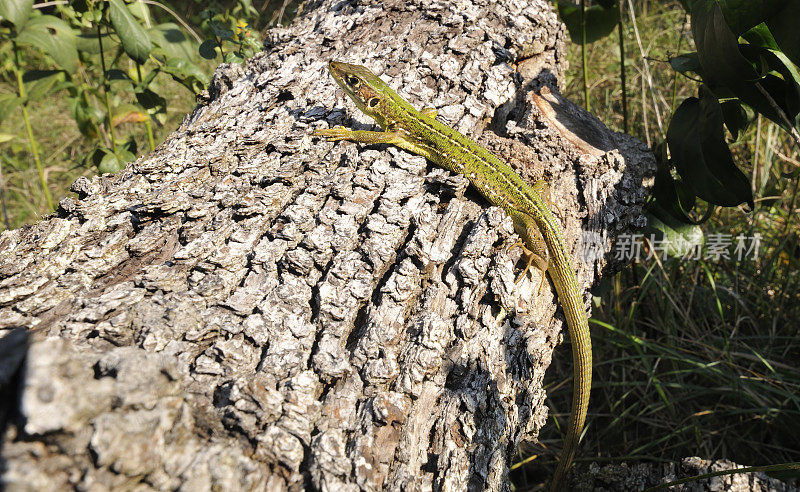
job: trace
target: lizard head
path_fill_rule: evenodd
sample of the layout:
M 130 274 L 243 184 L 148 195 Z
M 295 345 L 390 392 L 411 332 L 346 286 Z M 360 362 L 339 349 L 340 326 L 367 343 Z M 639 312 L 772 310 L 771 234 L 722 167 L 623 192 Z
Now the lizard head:
M 335 81 L 355 103 L 361 111 L 374 119 L 381 127 L 386 128 L 389 123 L 388 118 L 392 89 L 376 75 L 364 66 L 350 64 L 341 62 L 331 61 L 329 65 L 329 70 Z

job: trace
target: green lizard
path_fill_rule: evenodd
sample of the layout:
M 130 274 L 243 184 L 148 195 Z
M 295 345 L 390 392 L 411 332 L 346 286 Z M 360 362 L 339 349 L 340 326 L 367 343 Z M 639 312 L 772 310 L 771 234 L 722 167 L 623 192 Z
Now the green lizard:
M 551 490 L 556 490 L 574 457 L 587 413 L 591 383 L 592 364 L 591 343 L 587 317 L 574 268 L 563 237 L 561 225 L 548 208 L 544 198 L 547 192 L 546 184 L 541 180 L 531 186 L 506 164 L 490 152 L 462 134 L 436 120 L 436 110 L 428 109 L 419 112 L 368 69 L 362 66 L 332 61 L 329 65 L 330 73 L 338 84 L 363 112 L 374 119 L 384 131 L 354 131 L 339 127 L 314 131 L 314 135 L 325 137 L 330 141 L 343 140 L 372 144 L 392 144 L 426 158 L 445 169 L 464 175 L 493 205 L 501 207 L 512 218 L 515 229 L 524 243 L 523 249 L 528 257 L 528 266 L 534 261 L 541 270 L 549 272 L 564 312 L 571 337 L 575 371 L 571 417 L 561 458 L 551 483 Z

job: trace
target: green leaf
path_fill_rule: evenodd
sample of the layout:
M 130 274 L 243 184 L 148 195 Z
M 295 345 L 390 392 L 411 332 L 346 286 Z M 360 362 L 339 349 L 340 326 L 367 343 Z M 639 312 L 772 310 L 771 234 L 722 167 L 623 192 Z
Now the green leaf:
M 147 32 L 138 22 L 121 0 L 109 0 L 109 6 L 108 15 L 113 26 L 122 43 L 125 53 L 132 59 L 141 64 L 146 62 L 152 49 L 152 45 Z
M 162 68 L 162 70 L 172 76 L 172 78 L 186 87 L 194 93 L 198 93 L 208 83 L 208 76 L 201 69 L 191 62 L 187 60 L 178 58 L 170 58 Z
M 601 5 L 593 5 L 586 8 L 584 14 L 586 37 L 586 43 L 591 43 L 603 38 L 613 31 L 619 20 L 619 11 L 617 7 L 605 8 Z M 567 27 L 571 40 L 575 43 L 580 44 L 582 39 L 581 24 L 581 10 L 579 5 L 561 1 L 558 4 L 559 15 L 561 19 Z
M 42 70 L 31 70 L 23 73 L 23 80 L 26 85 L 26 93 L 28 101 L 34 101 L 38 100 L 50 91 L 56 83 L 63 80 L 63 72 L 50 70 L 46 71 Z
M 779 50 L 779 48 L 768 26 L 762 22 L 742 34 L 742 37 L 747 40 L 751 44 L 760 47 Z
M 692 29 L 699 58 L 705 77 L 704 82 L 719 95 L 730 93 L 768 118 L 787 129 L 791 126 L 795 126 L 800 104 L 800 89 L 796 81 L 796 67 L 791 63 L 784 63 L 785 56 L 755 45 L 738 44 L 736 38 L 727 25 L 718 4 L 710 0 L 698 1 L 695 4 L 692 15 Z M 747 35 L 757 42 L 769 44 L 769 40 L 763 31 L 756 30 Z M 789 117 L 789 123 L 782 116 L 776 106 Z
M 659 241 L 666 241 L 661 245 L 666 251 L 668 256 L 675 257 L 685 257 L 694 247 L 702 247 L 704 240 L 703 230 L 697 224 L 686 224 L 673 221 L 669 215 L 664 215 L 662 211 L 656 207 L 649 207 L 645 215 L 648 223 L 643 232 L 646 237 L 652 235 Z
M 100 51 L 97 34 L 96 31 L 91 33 L 81 33 L 76 36 L 76 46 L 79 51 L 93 55 L 99 55 Z M 114 37 L 107 33 L 103 33 L 101 38 L 102 40 L 104 51 L 112 52 L 118 49 L 119 44 Z
M 692 72 L 702 75 L 702 70 L 697 53 L 693 52 L 679 55 L 670 59 L 670 66 L 676 71 L 681 73 Z
M 2 0 L 0 3 L 0 20 L 7 20 L 15 26 L 17 32 L 20 32 L 28 21 L 32 12 L 33 0 Z
M 168 57 L 178 58 L 191 59 L 195 56 L 196 50 L 196 44 L 186 36 L 181 28 L 177 25 L 173 23 L 162 23 L 148 30 L 150 37 L 154 44 L 160 47 Z
M 14 94 L 0 94 L 0 122 L 4 121 L 8 116 L 14 112 L 21 102 L 20 98 Z
M 241 64 L 244 62 L 244 58 L 237 53 L 235 52 L 229 52 L 225 54 L 224 58 L 224 62 L 226 63 L 237 64 Z
M 145 2 L 139 0 L 135 0 L 127 5 L 129 11 L 134 17 L 139 19 L 146 24 L 148 21 L 152 21 L 152 16 L 149 9 L 145 3 Z
M 75 121 L 79 131 L 88 139 L 93 139 L 97 137 L 99 124 L 104 120 L 105 114 L 99 109 L 89 103 L 89 99 L 85 92 L 81 91 L 76 97 L 70 99 L 70 105 L 72 116 Z M 100 162 L 93 163 L 96 165 Z
M 700 99 L 692 97 L 683 101 L 674 114 L 667 131 L 667 140 L 674 164 L 684 183 L 700 198 L 712 204 L 724 206 L 734 206 L 745 202 L 753 209 L 753 198 L 749 180 L 736 166 L 724 138 L 721 107 L 714 94 L 705 86 L 700 87 Z
M 216 41 L 208 39 L 202 42 L 200 45 L 198 50 L 200 55 L 204 58 L 210 60 L 216 58 L 217 54 L 216 49 L 218 45 Z
M 135 138 L 131 134 L 125 142 L 118 147 L 118 153 L 121 159 L 127 162 L 131 162 L 135 160 L 138 149 Z
M 98 165 L 97 164 L 98 170 L 102 173 L 115 173 L 125 168 L 125 163 L 119 159 L 117 157 L 114 153 L 108 150 L 103 153 L 102 157 Z
M 0 143 L 5 143 L 13 140 L 17 137 L 14 134 L 0 133 Z
M 43 15 L 30 20 L 17 38 L 18 42 L 36 47 L 51 57 L 58 66 L 70 73 L 74 72 L 77 67 L 78 58 L 74 34 L 70 26 L 55 16 Z

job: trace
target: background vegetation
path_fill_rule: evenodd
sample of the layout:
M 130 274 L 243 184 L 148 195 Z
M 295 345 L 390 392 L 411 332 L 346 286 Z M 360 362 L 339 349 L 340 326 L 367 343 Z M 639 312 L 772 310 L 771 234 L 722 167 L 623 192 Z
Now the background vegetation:
M 753 207 L 712 207 L 710 219 L 697 227 L 704 238 L 733 238 L 730 258 L 705 257 L 705 248 L 699 260 L 671 256 L 646 259 L 648 247 L 643 247 L 642 258 L 597 288 L 590 324 L 594 346 L 594 379 L 589 418 L 578 463 L 594 461 L 601 464 L 642 459 L 649 461 L 670 461 L 692 456 L 714 459 L 725 458 L 743 465 L 764 465 L 800 461 L 800 290 L 798 283 L 798 170 L 800 166 L 799 148 L 789 133 L 762 115 L 750 112 L 737 141 L 726 131 L 735 165 L 745 174 L 753 195 Z M 698 95 L 697 75 L 676 73 L 669 59 L 695 49 L 688 16 L 681 1 L 623 1 L 628 120 L 628 132 L 654 147 L 665 140 L 671 116 L 683 99 Z M 588 104 L 590 110 L 616 131 L 624 128 L 618 32 L 586 45 Z M 563 436 L 550 424 L 541 437 L 546 447 L 522 446 L 514 478 L 519 490 L 532 490 L 550 473 Z M 571 365 L 569 347 L 565 343 L 548 373 L 551 408 L 561 423 L 568 415 L 571 396 Z M 584 101 L 581 45 L 574 43 L 569 46 L 570 67 L 565 93 L 572 101 Z M 734 252 L 736 236 L 752 238 L 761 235 L 759 252 L 738 260 Z M 799 476 L 796 472 L 775 475 L 785 479 Z
M 745 175 L 745 206 L 713 207 L 713 200 L 692 200 L 692 205 L 712 203 L 700 212 L 681 206 L 685 226 L 706 239 L 712 237 L 761 237 L 758 255 L 682 259 L 678 256 L 642 258 L 596 290 L 591 333 L 594 340 L 595 378 L 587 429 L 579 461 L 619 462 L 639 458 L 655 462 L 691 456 L 727 458 L 744 465 L 771 464 L 800 460 L 800 289 L 798 289 L 798 262 L 800 261 L 797 208 L 800 153 L 785 125 L 783 127 L 759 113 L 746 110 L 740 124 L 722 135 L 730 144 L 732 162 Z M 9 14 L 0 27 L 0 228 L 15 228 L 48 214 L 78 176 L 114 170 L 159 144 L 194 106 L 194 97 L 220 61 L 237 62 L 258 50 L 261 34 L 270 25 L 289 22 L 298 4 L 282 0 L 129 1 L 128 14 L 119 13 L 120 0 L 37 2 L 23 22 Z M 664 146 L 671 119 L 684 100 L 699 94 L 697 66 L 676 64 L 675 56 L 695 50 L 686 1 L 623 0 L 623 28 L 598 33 L 588 29 L 583 50 L 579 42 L 569 46 L 571 68 L 566 86 L 566 97 L 585 104 L 613 130 L 625 131 L 655 147 L 669 183 L 681 180 Z M 513 476 L 518 490 L 535 489 L 551 472 L 563 438 L 555 425 L 548 425 L 542 437 L 543 447 L 522 446 Z M 571 359 L 566 345 L 557 356 L 549 374 L 550 403 L 559 424 L 567 416 L 571 397 Z M 617 1 L 586 2 L 618 17 Z M 571 23 L 581 14 L 562 1 L 560 14 Z M 75 52 L 57 48 L 69 37 Z M 3 0 L 5 6 L 26 1 Z

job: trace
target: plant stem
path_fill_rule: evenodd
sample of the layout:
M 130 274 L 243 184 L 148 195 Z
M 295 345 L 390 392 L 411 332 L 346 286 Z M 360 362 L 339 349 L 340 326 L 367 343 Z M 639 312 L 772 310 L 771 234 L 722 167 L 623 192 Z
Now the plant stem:
M 4 159 L 0 158 L 0 205 L 2 206 L 2 210 L 4 222 L 6 229 L 11 229 L 10 224 L 8 217 L 6 202 L 5 197 L 5 192 L 6 188 L 4 178 L 3 180 L 2 165 L 3 160 Z
M 581 35 L 581 52 L 582 60 L 583 82 L 584 103 L 586 111 L 590 111 L 588 96 L 588 83 L 586 49 L 586 37 L 585 14 L 585 0 L 581 0 L 580 5 L 581 8 L 580 13 Z
M 677 95 L 677 82 L 679 73 L 676 70 L 673 75 L 673 88 L 671 104 L 671 114 L 674 114 L 675 110 L 675 106 Z M 679 38 L 677 47 L 676 51 L 679 55 L 683 38 L 682 32 L 679 33 Z M 683 21 L 681 25 L 681 28 L 686 25 L 688 14 L 684 14 Z
M 111 137 L 112 149 L 115 155 L 117 155 L 117 145 L 115 136 L 109 90 L 109 86 L 105 61 L 101 30 L 101 25 L 98 21 L 97 26 L 97 31 L 101 63 L 103 84 L 107 114 L 107 119 L 110 137 Z
M 625 47 L 623 33 L 624 3 L 620 1 L 619 4 L 619 12 L 618 31 L 619 39 L 620 61 L 620 74 L 622 97 L 623 125 L 623 132 L 627 134 L 628 132 L 628 115 L 626 83 L 625 56 Z
M 12 49 L 14 52 L 15 70 L 18 86 L 18 92 L 21 102 L 22 112 L 29 140 L 29 146 L 35 162 L 39 176 L 43 192 L 50 212 L 54 210 L 53 202 L 47 184 L 43 168 L 38 151 L 38 145 L 33 133 L 32 127 L 27 109 L 27 104 L 25 88 L 22 73 L 20 55 L 20 51 L 16 43 L 12 39 Z
M 150 151 L 152 151 L 155 149 L 154 138 L 152 127 L 151 120 L 149 112 L 145 108 L 146 120 L 143 122 L 145 123 Z M 137 71 L 138 81 L 141 85 L 142 80 L 141 66 L 138 62 L 135 65 Z

